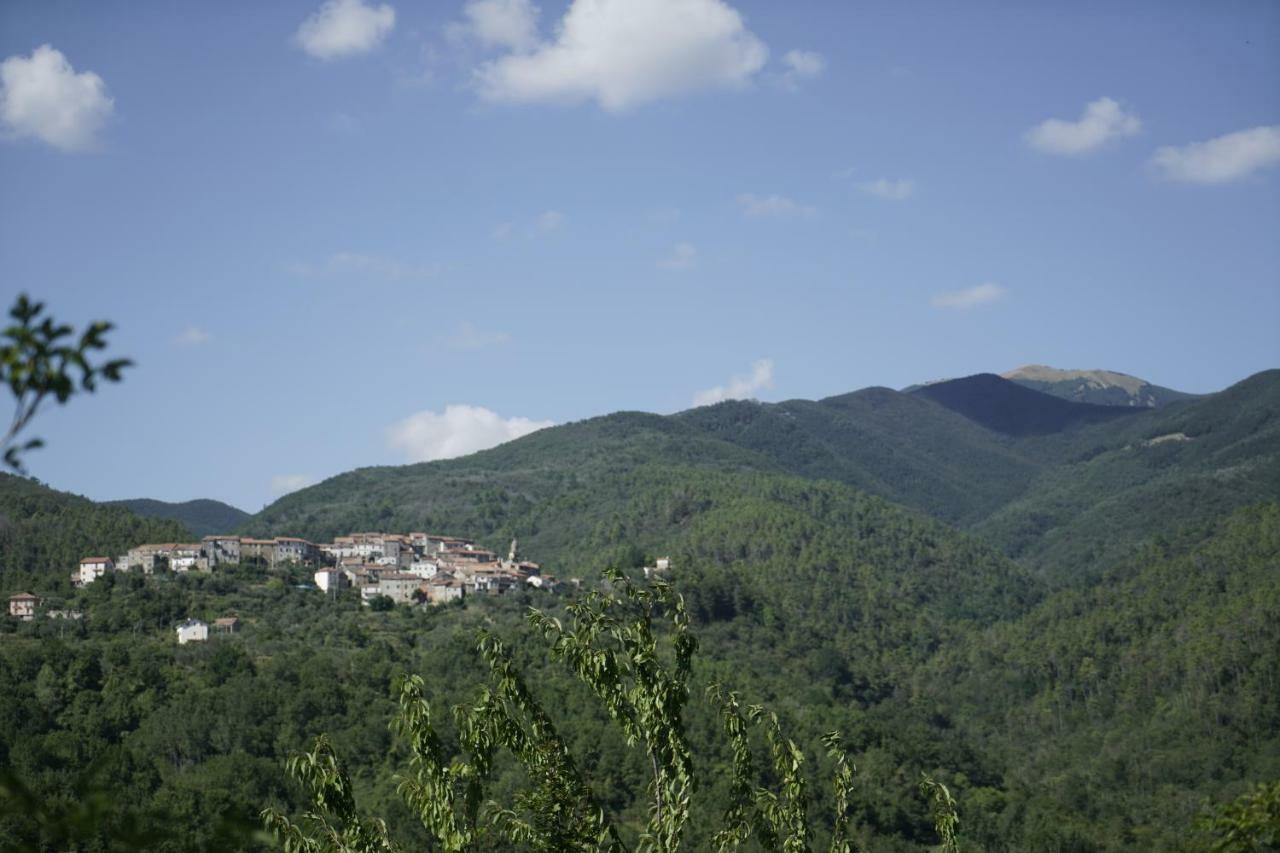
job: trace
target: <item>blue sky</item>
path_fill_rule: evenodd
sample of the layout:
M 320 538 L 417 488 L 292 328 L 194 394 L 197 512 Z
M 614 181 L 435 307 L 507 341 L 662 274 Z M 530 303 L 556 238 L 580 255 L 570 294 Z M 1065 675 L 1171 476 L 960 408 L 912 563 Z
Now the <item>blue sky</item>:
M 49 442 L 27 460 L 42 481 L 99 499 L 216 497 L 254 511 L 283 491 L 354 467 L 457 454 L 534 428 L 628 408 L 668 412 L 718 397 L 807 398 L 1035 363 L 1116 369 L 1185 391 L 1213 391 L 1280 362 L 1280 11 L 1278 3 L 898 3 L 629 0 L 207 4 L 10 2 L 0 8 L 0 295 L 35 294 L 61 319 L 116 321 L 113 352 L 138 362 L 122 384 L 43 415 L 32 430 Z

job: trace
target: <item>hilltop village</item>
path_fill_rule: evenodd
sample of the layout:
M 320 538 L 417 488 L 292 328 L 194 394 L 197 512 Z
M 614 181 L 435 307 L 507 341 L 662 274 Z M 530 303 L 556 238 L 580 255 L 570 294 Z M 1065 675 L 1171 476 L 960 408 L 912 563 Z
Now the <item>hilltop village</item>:
M 328 595 L 355 588 L 366 605 L 385 599 L 392 604 L 429 605 L 445 603 L 472 594 L 498 595 L 523 585 L 553 591 L 557 581 L 534 562 L 519 559 L 514 539 L 505 558 L 464 538 L 423 533 L 365 532 L 336 537 L 332 543 L 317 544 L 297 537 L 258 539 L 235 536 L 205 536 L 200 542 L 141 544 L 118 556 L 87 556 L 70 576 L 73 587 L 83 587 L 113 572 L 139 571 L 148 576 L 160 572 L 214 572 L 234 566 L 257 566 L 269 569 L 287 566 L 313 567 L 314 588 Z M 21 619 L 33 619 L 40 599 L 27 592 L 10 598 L 10 614 Z

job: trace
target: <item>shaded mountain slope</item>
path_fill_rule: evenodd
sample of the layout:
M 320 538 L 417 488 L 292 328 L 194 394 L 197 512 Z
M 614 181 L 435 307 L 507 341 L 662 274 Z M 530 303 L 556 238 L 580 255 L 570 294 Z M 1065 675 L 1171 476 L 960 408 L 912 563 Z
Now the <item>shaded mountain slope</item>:
M 1021 446 L 1030 455 L 1062 457 L 1066 461 L 1047 469 L 1033 487 L 972 529 L 1029 566 L 1061 579 L 1100 570 L 1129 554 L 1147 536 L 1172 533 L 1187 524 L 1217 518 L 1256 501 L 1280 499 L 1280 369 L 1259 373 L 1219 393 L 1159 409 L 1142 411 L 1120 420 L 1082 428 L 1069 435 L 1025 440 Z
M 1001 374 L 1003 378 L 1032 389 L 1071 401 L 1103 405 L 1158 408 L 1183 399 L 1190 399 L 1198 396 L 1152 384 L 1142 379 L 1114 371 L 1100 370 L 1065 370 L 1039 365 L 1029 365 Z
M 981 517 L 1023 491 L 1039 468 L 1010 449 L 1002 438 L 937 405 L 885 388 L 873 388 L 819 401 L 793 400 L 775 404 L 734 401 L 687 411 L 674 417 L 713 437 L 760 453 L 788 472 L 815 479 L 834 479 L 958 524 Z
M 1051 434 L 1082 425 L 1107 421 L 1130 414 L 1130 409 L 1072 402 L 1027 388 L 993 374 L 978 374 L 973 376 L 918 387 L 910 393 L 942 405 L 995 432 L 1016 437 Z
M 121 506 L 140 516 L 176 521 L 186 527 L 194 537 L 225 533 L 237 529 L 250 517 L 250 513 L 216 500 L 200 499 L 176 503 L 144 498 L 104 501 L 104 505 Z

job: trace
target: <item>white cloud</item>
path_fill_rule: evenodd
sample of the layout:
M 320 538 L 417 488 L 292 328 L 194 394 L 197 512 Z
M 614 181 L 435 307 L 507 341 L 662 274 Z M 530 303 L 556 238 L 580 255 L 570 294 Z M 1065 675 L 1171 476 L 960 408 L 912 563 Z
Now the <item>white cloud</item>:
M 535 221 L 535 226 L 538 231 L 545 234 L 557 231 L 562 227 L 565 221 L 565 215 L 555 210 L 547 210 L 538 215 Z
M 508 53 L 482 65 L 475 74 L 481 96 L 489 100 L 520 102 L 577 102 L 593 100 L 608 111 L 624 111 L 648 102 L 701 90 L 744 86 L 766 64 L 768 48 L 746 28 L 738 12 L 721 0 L 573 0 L 555 31 L 554 40 L 540 42 L 531 49 Z
M 174 342 L 180 346 L 192 347 L 202 345 L 208 343 L 212 338 L 210 334 L 205 330 L 199 327 L 193 325 L 186 328 L 174 338 Z
M 915 188 L 914 181 L 910 179 L 899 179 L 893 180 L 885 178 L 881 178 L 874 181 L 859 184 L 859 189 L 866 194 L 890 201 L 901 201 L 910 198 L 914 193 Z
M 338 252 L 319 264 L 295 264 L 289 268 L 294 274 L 305 277 L 354 277 L 377 278 L 389 281 L 405 281 L 424 280 L 437 276 L 441 269 L 439 265 L 405 263 L 397 260 L 376 255 L 348 252 Z
M 277 497 L 305 488 L 315 483 L 316 479 L 310 475 L 298 474 L 282 474 L 271 477 L 270 489 L 272 494 Z
M 1094 150 L 1113 139 L 1136 134 L 1142 126 L 1136 114 L 1126 112 L 1118 102 L 1107 96 L 1088 103 L 1079 120 L 1074 122 L 1053 118 L 1047 120 L 1026 132 L 1026 139 L 1031 146 L 1048 153 L 1071 156 L 1083 154 Z
M 515 226 L 509 222 L 504 222 L 495 226 L 492 231 L 492 237 L 497 240 L 505 240 L 512 235 Z
M 773 387 L 773 362 L 769 359 L 762 359 L 754 362 L 750 376 L 733 376 L 727 384 L 696 392 L 693 399 L 693 406 L 704 406 L 727 400 L 752 398 L 756 393 Z
M 62 53 L 47 43 L 36 48 L 29 57 L 17 55 L 6 58 L 0 65 L 0 125 L 6 135 L 19 138 L 36 138 L 65 151 L 85 150 L 93 147 L 97 133 L 113 113 L 114 104 L 101 77 L 90 71 L 77 73 Z
M 1227 134 L 1207 141 L 1179 147 L 1168 146 L 1159 148 L 1152 157 L 1152 163 L 1170 180 L 1207 184 L 1223 183 L 1239 179 L 1255 171 L 1280 164 L 1280 125 L 1259 127 Z
M 411 462 L 419 462 L 453 458 L 493 447 L 555 424 L 551 421 L 536 421 L 521 417 L 504 418 L 488 409 L 476 405 L 446 405 L 443 414 L 428 410 L 416 413 L 392 425 L 388 431 L 388 444 L 400 452 Z
M 447 348 L 457 350 L 472 351 L 492 348 L 502 346 L 511 342 L 511 336 L 505 332 L 493 330 L 482 330 L 469 321 L 464 321 L 453 334 L 438 339 L 438 343 Z
M 539 8 L 529 0 L 469 0 L 464 4 L 463 14 L 467 20 L 462 29 L 487 47 L 499 47 L 519 52 L 530 50 L 538 43 L 538 24 Z
M 295 35 L 295 41 L 309 55 L 322 60 L 330 60 L 369 52 L 379 46 L 395 26 L 396 12 L 388 3 L 376 6 L 367 5 L 361 0 L 328 0 L 301 24 Z
M 1007 293 L 1006 289 L 992 282 L 986 282 L 970 288 L 940 293 L 931 298 L 931 303 L 934 308 L 956 310 L 967 310 L 980 305 L 997 301 L 1003 298 Z
M 686 242 L 676 243 L 669 253 L 658 260 L 657 264 L 660 269 L 679 270 L 689 269 L 696 265 L 698 253 L 696 247 Z
M 824 72 L 826 65 L 825 58 L 817 52 L 800 50 L 790 50 L 783 56 L 782 61 L 785 69 L 778 79 L 784 89 L 791 91 L 797 90 L 801 81 L 817 78 Z
M 737 202 L 745 216 L 756 218 L 786 218 L 802 216 L 806 217 L 813 216 L 816 212 L 815 208 L 801 204 L 789 198 L 779 195 L 758 196 L 750 193 L 742 193 L 737 198 Z

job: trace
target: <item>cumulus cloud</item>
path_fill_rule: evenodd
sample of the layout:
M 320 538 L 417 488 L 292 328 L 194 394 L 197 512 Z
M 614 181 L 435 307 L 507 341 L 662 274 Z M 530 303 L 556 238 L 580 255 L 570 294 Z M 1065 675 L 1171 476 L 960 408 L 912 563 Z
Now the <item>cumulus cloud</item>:
M 309 55 L 322 60 L 331 60 L 366 53 L 378 47 L 395 26 L 396 12 L 390 4 L 367 5 L 361 0 L 329 0 L 300 25 L 295 35 L 295 42 Z
M 480 66 L 475 73 L 480 96 L 490 100 L 516 102 L 577 102 L 594 100 L 607 111 L 624 111 L 655 100 L 702 90 L 746 85 L 766 63 L 769 49 L 747 29 L 739 13 L 722 0 L 573 0 L 550 41 L 541 41 L 526 50 L 509 43 L 512 51 Z
M 1026 140 L 1032 146 L 1047 153 L 1071 156 L 1085 154 L 1098 148 L 1111 140 L 1136 134 L 1141 129 L 1141 122 L 1135 114 L 1125 111 L 1117 101 L 1107 96 L 1088 103 L 1079 120 L 1074 122 L 1053 118 L 1047 120 L 1026 132 Z
M 673 270 L 680 270 L 689 269 L 696 265 L 698 255 L 696 247 L 686 241 L 675 244 L 669 253 L 660 258 L 657 263 L 659 268 Z
M 742 193 L 737 198 L 737 202 L 744 215 L 753 218 L 784 218 L 813 216 L 816 212 L 815 208 L 801 204 L 787 197 L 779 195 L 773 195 L 761 196 L 749 193 Z
M 175 343 L 181 346 L 190 347 L 199 346 L 207 343 L 212 339 L 210 334 L 205 330 L 199 327 L 193 325 L 186 328 L 175 337 Z
M 1168 146 L 1159 148 L 1152 157 L 1152 164 L 1161 171 L 1166 178 L 1177 181 L 1206 184 L 1224 183 L 1242 178 L 1253 172 L 1280 164 L 1280 125 L 1259 127 L 1227 134 L 1210 140 L 1179 147 Z
M 504 48 L 512 51 L 523 52 L 531 49 L 538 43 L 538 17 L 541 10 L 530 0 L 467 0 L 462 11 L 467 22 L 461 26 L 461 31 L 473 37 L 485 46 Z
M 700 391 L 695 394 L 693 400 L 693 406 L 704 406 L 727 400 L 752 398 L 758 391 L 772 389 L 774 366 L 771 359 L 760 359 L 754 363 L 750 374 L 746 376 L 733 376 L 727 384 Z
M 468 351 L 474 351 L 502 346 L 511 342 L 511 337 L 507 332 L 480 329 L 469 321 L 464 321 L 454 333 L 438 340 L 441 345 L 450 349 Z
M 914 193 L 915 188 L 914 181 L 905 178 L 893 180 L 885 178 L 881 178 L 876 180 L 860 184 L 859 189 L 864 193 L 879 198 L 892 201 L 901 201 L 910 198 Z
M 390 447 L 401 452 L 408 461 L 417 462 L 454 458 L 501 444 L 553 425 L 553 421 L 536 421 L 522 417 L 505 418 L 484 407 L 452 404 L 446 406 L 443 414 L 428 410 L 416 413 L 392 425 L 387 434 Z
M 932 298 L 931 303 L 934 308 L 954 310 L 966 310 L 1002 299 L 1007 293 L 1006 289 L 992 282 L 985 282 L 970 288 L 940 293 Z
M 424 280 L 437 276 L 440 271 L 439 265 L 408 263 L 382 256 L 350 252 L 338 252 L 318 264 L 295 264 L 289 268 L 294 274 L 305 277 L 353 277 L 376 278 L 388 281 L 407 281 Z
M 277 497 L 302 489 L 315 483 L 316 479 L 310 475 L 300 474 L 282 474 L 271 477 L 270 489 L 272 494 Z
M 0 125 L 6 135 L 17 138 L 35 138 L 65 151 L 78 151 L 92 148 L 98 132 L 114 112 L 114 104 L 101 77 L 90 71 L 76 72 L 63 54 L 47 43 L 36 48 L 29 57 L 17 55 L 6 58 L 0 65 Z

